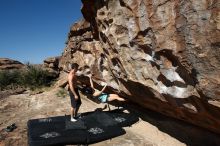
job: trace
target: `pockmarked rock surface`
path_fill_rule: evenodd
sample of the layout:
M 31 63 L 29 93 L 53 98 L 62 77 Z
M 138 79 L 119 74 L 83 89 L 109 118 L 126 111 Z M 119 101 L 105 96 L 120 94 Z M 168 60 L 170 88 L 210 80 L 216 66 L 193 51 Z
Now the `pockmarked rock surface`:
M 18 61 L 6 58 L 0 58 L 0 70 L 16 69 L 20 69 L 24 67 L 25 65 Z
M 82 81 L 88 82 L 87 75 L 91 72 L 98 78 L 108 83 L 108 91 L 114 92 L 142 106 L 153 110 L 197 125 L 208 129 L 215 132 L 220 133 L 220 96 L 220 15 L 219 2 L 216 0 L 197 0 L 189 1 L 167 0 L 97 0 L 82 0 L 83 6 L 81 10 L 84 18 L 72 26 L 68 36 L 68 40 L 59 64 L 60 69 L 66 70 L 71 63 L 78 63 Z M 96 79 L 95 82 L 101 84 L 100 80 Z

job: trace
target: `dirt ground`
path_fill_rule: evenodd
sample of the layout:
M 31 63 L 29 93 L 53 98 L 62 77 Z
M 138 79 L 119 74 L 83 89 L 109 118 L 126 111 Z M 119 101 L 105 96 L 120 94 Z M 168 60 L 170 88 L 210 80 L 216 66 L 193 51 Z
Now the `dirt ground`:
M 136 114 L 139 118 L 139 122 L 135 123 L 130 127 L 125 127 L 126 133 L 124 135 L 94 144 L 91 146 L 101 146 L 105 145 L 112 146 L 187 146 L 220 146 L 220 135 L 215 134 L 209 131 L 181 121 L 171 118 L 165 116 L 147 109 L 143 109 L 138 106 L 134 104 L 130 104 L 123 107 L 131 114 Z M 30 92 L 28 91 L 22 94 L 16 95 L 12 95 L 6 98 L 0 98 L 0 146 L 27 146 L 27 121 L 30 119 L 51 117 L 52 116 L 58 116 L 62 115 L 69 114 L 70 103 L 69 96 L 59 97 L 55 94 L 61 89 L 55 88 L 39 94 L 34 95 L 30 95 Z M 85 97 L 81 97 L 82 99 L 82 105 L 79 112 L 81 113 L 91 111 L 93 111 L 98 108 L 102 108 L 105 104 L 98 104 L 90 100 Z M 7 132 L 3 129 L 13 123 L 16 123 L 17 127 L 18 128 L 11 132 Z M 111 105 L 112 110 L 117 107 Z

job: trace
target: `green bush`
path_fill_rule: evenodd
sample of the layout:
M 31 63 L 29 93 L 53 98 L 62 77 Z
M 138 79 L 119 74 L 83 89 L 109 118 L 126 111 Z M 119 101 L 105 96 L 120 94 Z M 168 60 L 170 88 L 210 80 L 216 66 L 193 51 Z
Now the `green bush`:
M 32 65 L 28 64 L 27 65 L 27 69 L 25 70 L 18 70 L 4 71 L 0 71 L 0 90 L 4 90 L 5 89 L 9 86 L 14 85 L 18 85 L 22 87 L 29 88 L 32 90 L 45 86 L 49 86 L 52 80 L 49 74 L 49 72 L 44 70 L 39 67 L 36 67 Z
M 32 89 L 37 88 L 42 86 L 46 86 L 50 85 L 50 80 L 51 82 L 48 71 L 42 70 L 41 68 L 35 67 L 31 65 L 28 65 L 26 73 L 25 71 L 22 77 L 22 85 L 26 87 L 30 87 Z
M 0 90 L 6 89 L 9 85 L 19 85 L 20 83 L 20 77 L 21 75 L 19 71 L 17 70 L 10 71 L 6 70 L 7 71 L 0 71 Z

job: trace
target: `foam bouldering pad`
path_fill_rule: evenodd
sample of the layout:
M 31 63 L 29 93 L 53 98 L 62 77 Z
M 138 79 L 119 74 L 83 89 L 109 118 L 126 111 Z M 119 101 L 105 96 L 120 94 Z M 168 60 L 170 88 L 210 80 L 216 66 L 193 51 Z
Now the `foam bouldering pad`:
M 56 145 L 79 144 L 90 144 L 98 142 L 116 137 L 125 134 L 125 130 L 121 127 L 132 125 L 131 124 L 138 120 L 137 116 L 136 119 L 130 115 L 122 112 L 123 111 L 114 111 L 108 112 L 96 111 L 94 112 L 83 113 L 81 118 L 74 122 L 70 122 L 70 116 L 63 116 L 51 117 L 40 119 L 33 119 L 29 120 L 27 124 L 28 128 L 28 142 L 30 146 L 39 146 Z
M 74 123 L 69 120 L 64 121 L 67 122 L 65 124 L 65 128 L 66 130 L 75 129 L 87 129 L 87 126 L 86 128 L 85 124 L 83 120 L 79 120 L 75 122 Z
M 109 116 L 116 122 L 118 126 L 123 127 L 131 126 L 133 124 L 139 121 L 139 119 L 136 115 L 128 113 L 124 113 L 122 110 L 118 109 L 116 110 L 114 110 L 106 112 L 105 113 Z

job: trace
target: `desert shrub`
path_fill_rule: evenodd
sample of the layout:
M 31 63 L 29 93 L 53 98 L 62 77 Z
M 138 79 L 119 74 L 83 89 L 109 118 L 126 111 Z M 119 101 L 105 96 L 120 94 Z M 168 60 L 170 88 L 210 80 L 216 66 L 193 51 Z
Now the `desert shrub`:
M 50 76 L 48 71 L 44 70 L 39 67 L 36 67 L 32 65 L 27 65 L 27 70 L 25 71 L 24 72 L 21 78 L 22 79 L 21 84 L 26 87 L 30 87 L 32 89 L 38 88 L 43 86 L 47 86 L 50 85 L 51 81 Z
M 29 88 L 32 90 L 37 89 L 35 88 L 40 88 L 44 86 L 49 86 L 52 80 L 51 81 L 51 77 L 48 71 L 41 69 L 43 68 L 32 66 L 34 65 L 27 64 L 27 69 L 25 70 L 16 70 L 0 71 L 0 90 L 3 90 L 7 88 L 7 86 L 16 85 L 18 85 L 22 87 Z
M 3 70 L 1 71 L 0 72 L 0 90 L 6 89 L 9 85 L 18 85 L 20 84 L 21 74 L 18 70 Z

